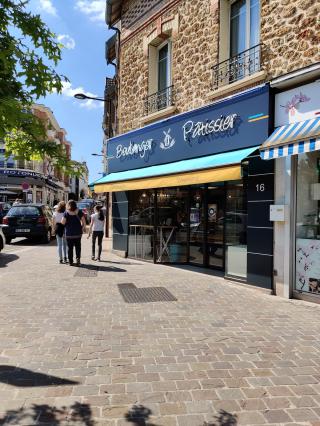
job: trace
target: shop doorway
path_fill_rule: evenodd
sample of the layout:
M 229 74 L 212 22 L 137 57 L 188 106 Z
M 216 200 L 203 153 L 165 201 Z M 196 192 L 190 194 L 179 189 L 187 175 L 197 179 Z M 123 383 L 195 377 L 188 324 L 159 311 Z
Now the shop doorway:
M 225 192 L 225 187 L 223 183 L 222 184 L 197 186 L 192 186 L 190 190 L 190 222 L 189 245 L 189 262 L 197 266 L 210 267 L 224 271 L 225 259 L 224 248 Z

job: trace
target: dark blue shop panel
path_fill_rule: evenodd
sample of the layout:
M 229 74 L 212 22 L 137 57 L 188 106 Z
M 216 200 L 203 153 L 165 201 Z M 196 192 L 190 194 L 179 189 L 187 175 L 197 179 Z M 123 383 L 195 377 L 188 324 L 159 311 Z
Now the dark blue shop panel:
M 248 215 L 247 224 L 248 226 L 263 227 L 271 227 L 274 225 L 273 224 L 270 220 L 270 205 L 274 202 L 249 202 L 247 205 L 248 211 L 247 209 Z
M 127 234 L 128 232 L 128 219 L 121 218 L 113 218 L 113 231 L 117 233 L 118 234 Z
M 128 235 L 124 234 L 122 234 L 122 235 L 114 233 L 113 236 L 113 248 L 114 250 L 123 251 L 127 252 L 128 248 Z
M 128 203 L 126 202 L 122 202 L 124 203 L 113 203 L 112 206 L 112 216 L 115 218 L 128 218 Z
M 259 156 L 251 158 L 249 158 L 249 164 L 248 171 L 249 175 L 263 174 L 267 174 L 274 173 L 274 160 L 270 160 L 266 161 L 261 159 L 260 154 Z
M 272 289 L 273 275 L 273 257 L 269 256 L 257 255 L 248 253 L 247 258 L 247 283 L 250 284 L 267 289 Z
M 112 201 L 115 202 L 128 202 L 128 192 L 124 191 L 119 191 L 121 192 L 113 192 L 112 195 Z
M 246 92 L 201 108 L 177 115 L 161 121 L 110 139 L 108 143 L 109 173 L 135 169 L 193 158 L 248 148 L 261 145 L 267 138 L 269 134 L 269 89 L 267 85 Z
M 273 229 L 251 228 L 247 226 L 247 248 L 248 252 L 266 254 L 273 255 Z
M 248 179 L 248 194 L 247 192 L 248 201 L 258 201 L 273 200 L 274 196 L 274 174 L 270 175 L 263 175 L 249 176 Z

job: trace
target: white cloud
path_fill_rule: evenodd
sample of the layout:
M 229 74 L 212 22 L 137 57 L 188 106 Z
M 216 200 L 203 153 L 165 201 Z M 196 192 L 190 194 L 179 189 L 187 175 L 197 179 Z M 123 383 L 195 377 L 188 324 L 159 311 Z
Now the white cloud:
M 72 84 L 69 82 L 63 82 L 62 95 L 69 98 L 74 98 L 74 95 L 78 93 L 82 93 L 86 95 L 87 96 L 93 97 L 97 97 L 97 95 L 90 92 L 85 91 L 83 87 L 79 86 L 81 87 L 72 88 Z M 90 99 L 85 99 L 87 100 L 78 100 L 76 101 L 79 106 L 83 108 L 91 109 L 95 109 L 103 107 L 103 102 L 98 101 Z
M 99 21 L 104 22 L 105 20 L 105 15 L 106 1 L 104 0 L 77 0 L 75 8 L 79 10 L 83 13 L 89 16 L 90 20 L 95 21 Z
M 53 4 L 51 0 L 39 0 L 39 8 L 43 11 L 53 16 L 57 16 L 57 11 Z
M 61 43 L 62 43 L 65 48 L 70 50 L 74 49 L 76 44 L 75 45 L 75 41 L 73 38 L 66 34 L 60 34 L 62 35 L 58 35 L 57 40 Z

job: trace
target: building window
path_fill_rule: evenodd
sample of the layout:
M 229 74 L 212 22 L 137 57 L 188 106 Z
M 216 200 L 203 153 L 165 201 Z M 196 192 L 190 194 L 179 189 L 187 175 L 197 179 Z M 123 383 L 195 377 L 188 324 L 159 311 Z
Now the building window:
M 298 155 L 297 183 L 296 238 L 296 278 L 295 289 L 300 292 L 306 292 L 320 295 L 320 152 L 317 151 Z
M 157 46 L 151 45 L 149 47 L 149 95 L 145 101 L 145 114 L 147 115 L 166 108 L 173 105 L 173 90 L 171 74 L 171 43 L 169 39 L 163 44 Z
M 225 0 L 221 0 L 220 21 L 220 38 L 219 53 L 220 63 L 213 67 L 214 84 L 215 88 L 232 83 L 261 70 L 261 46 L 259 45 L 260 39 L 260 0 L 238 0 L 231 2 Z
M 166 89 L 171 85 L 171 81 L 170 50 L 170 45 L 171 44 L 167 43 L 165 45 L 158 49 L 158 91 L 162 91 Z
M 238 55 L 244 51 L 253 47 L 259 43 L 260 33 L 260 22 L 259 18 L 260 14 L 260 9 L 259 0 L 238 0 L 230 5 L 230 57 Z

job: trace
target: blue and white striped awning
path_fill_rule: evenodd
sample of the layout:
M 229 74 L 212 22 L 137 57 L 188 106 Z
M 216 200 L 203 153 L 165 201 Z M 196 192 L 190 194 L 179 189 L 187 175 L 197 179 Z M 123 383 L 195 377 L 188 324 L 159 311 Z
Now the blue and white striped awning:
M 266 160 L 314 151 L 320 150 L 320 117 L 317 118 L 282 126 L 276 129 L 260 148 L 260 155 L 262 159 Z

